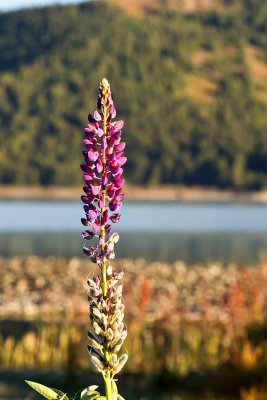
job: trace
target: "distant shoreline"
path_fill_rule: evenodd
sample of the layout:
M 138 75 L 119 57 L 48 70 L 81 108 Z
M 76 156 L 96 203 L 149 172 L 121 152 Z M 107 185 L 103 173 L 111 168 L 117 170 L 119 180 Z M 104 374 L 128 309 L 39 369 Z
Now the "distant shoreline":
M 215 188 L 190 187 L 171 185 L 153 187 L 137 186 L 129 186 L 125 189 L 127 201 L 136 202 L 148 202 L 201 203 L 228 203 L 239 202 L 267 204 L 267 190 L 261 191 L 244 191 L 222 190 Z M 0 200 L 23 200 L 72 201 L 79 200 L 82 193 L 82 187 L 41 186 L 22 186 L 0 185 Z

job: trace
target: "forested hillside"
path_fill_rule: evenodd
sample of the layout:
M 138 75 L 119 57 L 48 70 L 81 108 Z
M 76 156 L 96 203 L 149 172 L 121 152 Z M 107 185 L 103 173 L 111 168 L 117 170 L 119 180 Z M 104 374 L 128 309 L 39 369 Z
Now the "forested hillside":
M 142 15 L 130 13 L 110 3 L 91 2 L 76 6 L 62 7 L 58 6 L 0 14 L 0 183 L 13 184 L 38 184 L 77 185 L 82 181 L 79 165 L 82 160 L 80 152 L 88 112 L 94 110 L 99 81 L 105 76 L 110 81 L 119 117 L 125 120 L 124 136 L 127 143 L 127 177 L 130 184 L 150 184 L 170 183 L 255 189 L 267 187 L 267 0 L 226 0 L 214 10 L 203 9 L 185 13 L 170 7 L 152 7 Z

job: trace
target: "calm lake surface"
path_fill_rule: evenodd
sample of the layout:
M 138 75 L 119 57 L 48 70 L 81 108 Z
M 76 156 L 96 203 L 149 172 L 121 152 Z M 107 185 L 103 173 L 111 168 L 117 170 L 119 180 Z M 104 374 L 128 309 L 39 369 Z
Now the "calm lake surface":
M 122 217 L 120 223 L 113 228 L 121 234 L 121 239 L 117 247 L 117 257 L 128 257 L 133 258 L 142 257 L 152 260 L 160 260 L 171 261 L 179 259 L 189 262 L 204 262 L 213 260 L 230 261 L 248 263 L 257 261 L 259 255 L 267 250 L 267 206 L 252 204 L 218 204 L 124 203 L 121 211 Z M 82 256 L 81 248 L 83 241 L 80 234 L 83 229 L 79 219 L 84 216 L 81 202 L 15 201 L 0 201 L 0 255 L 6 256 L 35 254 L 43 256 L 51 255 L 60 256 Z

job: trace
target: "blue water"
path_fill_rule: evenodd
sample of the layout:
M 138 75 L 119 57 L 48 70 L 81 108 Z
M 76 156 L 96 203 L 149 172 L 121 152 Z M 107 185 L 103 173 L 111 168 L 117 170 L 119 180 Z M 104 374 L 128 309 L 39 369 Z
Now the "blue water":
M 151 260 L 169 261 L 182 260 L 189 263 L 215 261 L 243 263 L 247 264 L 254 263 L 267 251 L 267 206 L 247 204 L 196 204 L 124 203 L 121 211 L 122 215 L 119 224 L 113 225 L 115 230 L 120 233 L 120 240 L 116 247 L 116 257 L 136 258 L 141 257 Z M 0 206 L 0 256 L 28 255 L 33 254 L 44 256 L 53 255 L 59 257 L 84 256 L 81 250 L 84 242 L 81 236 L 84 227 L 80 224 L 80 219 L 83 215 L 82 203 L 76 202 L 41 202 L 1 201 Z
M 121 212 L 122 216 L 120 222 L 116 227 L 121 232 L 235 232 L 267 232 L 267 206 L 263 205 L 239 204 L 177 204 L 169 203 L 165 204 L 159 203 L 124 203 Z M 80 220 L 83 215 L 82 203 L 76 202 L 40 202 L 2 201 L 0 204 L 0 232 L 77 232 L 83 229 Z

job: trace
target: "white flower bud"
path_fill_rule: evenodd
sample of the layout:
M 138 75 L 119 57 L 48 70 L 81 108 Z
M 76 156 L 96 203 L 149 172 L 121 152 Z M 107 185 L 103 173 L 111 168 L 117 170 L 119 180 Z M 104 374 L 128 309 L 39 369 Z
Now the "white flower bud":
M 114 374 L 115 374 L 119 373 L 126 363 L 128 359 L 128 356 L 125 354 L 123 355 L 119 358 L 117 366 L 113 369 Z
M 109 241 L 114 241 L 112 242 L 117 243 L 119 240 L 119 234 L 115 232 L 116 233 L 114 233 L 110 236 Z
M 101 314 L 98 308 L 94 307 L 92 311 L 93 315 L 99 319 L 100 321 L 101 319 Z
M 106 315 L 102 313 L 101 316 L 101 320 L 104 326 L 106 327 L 108 324 L 108 320 Z
M 110 366 L 114 367 L 115 366 L 118 364 L 117 356 L 116 354 L 112 354 L 112 356 L 110 358 L 109 362 Z
M 107 268 L 106 273 L 107 271 L 107 276 L 110 276 L 108 277 L 112 276 L 113 272 L 113 268 L 110 264 Z
M 127 336 L 127 332 L 125 331 L 121 334 L 122 335 L 118 337 L 111 343 L 111 347 L 112 351 L 117 353 L 120 349 L 123 343 Z
M 102 362 L 96 357 L 92 355 L 91 354 L 91 358 L 90 356 L 92 364 L 94 365 L 98 372 L 102 372 L 103 371 L 105 367 L 104 368 L 104 363 Z
M 97 335 L 105 336 L 105 333 L 101 328 L 97 322 L 98 321 L 94 321 L 92 324 L 96 334 Z
M 107 333 L 106 338 L 107 336 L 107 341 L 112 341 L 113 337 L 113 332 L 111 328 L 109 328 L 107 329 Z
M 91 343 L 92 346 L 96 349 L 101 351 L 102 353 L 103 351 L 103 345 L 98 343 L 98 342 L 92 339 L 90 339 Z

